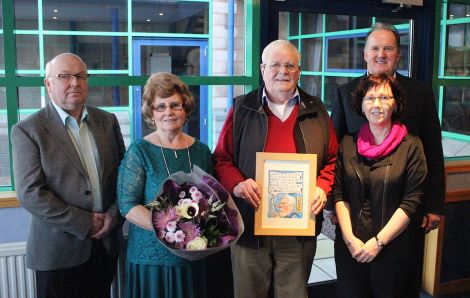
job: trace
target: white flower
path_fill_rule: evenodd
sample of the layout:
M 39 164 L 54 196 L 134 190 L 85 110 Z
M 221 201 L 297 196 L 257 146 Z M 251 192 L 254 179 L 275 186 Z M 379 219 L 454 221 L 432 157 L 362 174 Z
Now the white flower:
M 216 212 L 220 210 L 220 209 L 226 204 L 221 202 L 221 201 L 217 201 L 213 203 L 212 206 L 211 210 L 212 212 Z
M 181 199 L 178 201 L 178 205 L 182 206 L 183 205 L 187 205 L 192 203 L 194 202 L 190 199 Z
M 184 241 L 185 235 L 182 230 L 179 230 L 174 233 L 174 239 L 176 243 L 179 243 Z
M 200 191 L 196 191 L 192 193 L 191 192 L 191 197 L 194 201 L 195 200 L 199 201 L 203 196 L 203 195 Z
M 188 250 L 202 250 L 207 248 L 207 244 L 208 242 L 207 238 L 203 237 L 195 237 L 194 239 L 187 243 L 186 248 Z
M 190 194 L 191 192 L 191 194 L 199 190 L 196 188 L 198 187 L 192 186 L 189 191 Z
M 176 228 L 176 223 L 177 225 L 176 221 L 169 221 L 166 226 L 166 229 L 170 232 L 175 232 Z
M 179 196 L 182 200 L 186 195 L 185 191 L 181 191 L 179 195 Z
M 174 233 L 172 232 L 167 232 L 165 236 L 165 240 L 169 243 L 173 243 L 175 240 Z
M 191 201 L 189 202 L 191 203 L 178 206 L 175 207 L 176 212 L 179 216 L 187 219 L 191 219 L 197 216 L 199 211 L 199 205 Z

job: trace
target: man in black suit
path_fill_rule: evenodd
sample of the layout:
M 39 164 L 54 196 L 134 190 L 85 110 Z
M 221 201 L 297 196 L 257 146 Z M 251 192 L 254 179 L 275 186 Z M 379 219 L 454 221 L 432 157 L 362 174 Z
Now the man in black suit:
M 421 212 L 423 216 L 422 224 L 423 232 L 428 232 L 438 227 L 445 208 L 445 198 L 444 163 L 442 147 L 441 132 L 436 106 L 432 89 L 418 80 L 403 76 L 396 71 L 396 67 L 400 58 L 400 38 L 395 26 L 381 23 L 376 23 L 367 34 L 364 50 L 364 59 L 367 64 L 367 74 L 355 79 L 339 88 L 337 92 L 337 97 L 333 104 L 332 117 L 338 140 L 342 140 L 343 135 L 357 133 L 366 119 L 356 114 L 351 105 L 353 98 L 352 94 L 362 78 L 368 74 L 379 74 L 384 73 L 395 76 L 405 92 L 404 111 L 400 117 L 400 121 L 406 125 L 408 132 L 420 138 L 424 148 L 428 170 L 428 176 L 425 188 L 425 197 Z M 420 247 L 421 255 L 424 243 L 423 238 Z M 417 275 L 416 286 L 421 283 Z M 422 263 L 422 255 L 418 261 Z

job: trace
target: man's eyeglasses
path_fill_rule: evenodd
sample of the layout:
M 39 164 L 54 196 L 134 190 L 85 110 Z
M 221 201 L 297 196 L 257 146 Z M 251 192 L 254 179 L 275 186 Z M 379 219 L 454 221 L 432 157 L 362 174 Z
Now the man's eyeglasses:
M 387 103 L 392 99 L 395 97 L 386 95 L 381 95 L 379 96 L 367 96 L 363 98 L 364 103 L 366 104 L 370 104 L 374 103 L 377 99 L 381 102 L 379 103 Z
M 152 109 L 155 111 L 160 112 L 164 112 L 168 108 L 173 111 L 178 111 L 182 110 L 184 105 L 182 103 L 178 103 L 174 102 L 168 105 L 162 104 L 156 105 L 152 105 Z
M 276 72 L 278 72 L 283 68 L 287 69 L 290 72 L 295 72 L 299 70 L 299 65 L 292 64 L 288 63 L 281 64 L 277 63 L 272 63 L 268 65 L 267 64 L 263 64 L 266 66 L 267 65 L 271 71 Z
M 88 79 L 89 75 L 90 74 L 85 74 L 82 73 L 78 74 L 59 74 L 54 77 L 58 78 L 60 80 L 67 81 L 71 81 L 74 77 L 79 81 L 85 81 Z

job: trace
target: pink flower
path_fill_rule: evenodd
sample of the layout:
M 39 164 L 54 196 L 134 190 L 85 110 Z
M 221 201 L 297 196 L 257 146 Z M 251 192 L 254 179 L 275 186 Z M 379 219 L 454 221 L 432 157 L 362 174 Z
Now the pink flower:
M 165 240 L 169 243 L 171 243 L 175 242 L 175 240 L 174 233 L 172 232 L 167 232 L 165 236 Z
M 175 221 L 171 221 L 167 223 L 166 228 L 169 232 L 175 232 L 176 228 L 176 226 L 177 222 Z
M 181 191 L 179 194 L 179 196 L 182 200 L 186 195 L 185 191 Z
M 179 230 L 174 233 L 174 239 L 176 243 L 180 243 L 184 241 L 185 237 L 185 235 L 182 230 Z
M 192 186 L 189 191 L 190 194 L 191 192 L 191 194 L 199 190 L 196 188 L 198 187 Z
M 197 227 L 197 225 L 192 222 L 187 222 L 183 223 L 179 223 L 179 228 L 183 231 L 186 236 L 185 237 L 184 243 L 185 245 L 195 238 L 201 235 L 199 227 Z
M 178 220 L 178 217 L 174 208 L 170 208 L 164 211 L 154 212 L 153 215 L 153 221 L 155 225 L 158 229 L 159 231 L 165 229 L 165 228 L 170 221 Z
M 197 200 L 198 202 L 202 197 L 203 199 L 203 195 L 200 191 L 196 191 L 192 193 L 191 192 L 191 197 L 193 200 Z
M 166 234 L 167 233 L 163 230 L 160 230 L 158 233 L 158 238 L 160 239 L 164 239 Z

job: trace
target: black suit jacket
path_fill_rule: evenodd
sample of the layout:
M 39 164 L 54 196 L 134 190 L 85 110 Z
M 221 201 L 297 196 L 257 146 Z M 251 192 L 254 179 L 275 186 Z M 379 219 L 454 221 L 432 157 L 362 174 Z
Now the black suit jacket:
M 399 120 L 406 125 L 409 133 L 419 137 L 423 145 L 425 155 L 428 169 L 428 175 L 424 191 L 425 195 L 423 205 L 424 213 L 443 214 L 445 209 L 445 195 L 444 162 L 442 147 L 441 132 L 433 91 L 430 87 L 419 81 L 396 73 L 396 78 L 403 89 L 405 93 L 404 108 Z M 361 76 L 338 88 L 332 111 L 332 118 L 338 140 L 341 140 L 345 134 L 352 134 L 358 132 L 360 128 L 367 120 L 363 117 L 357 114 L 352 107 L 353 99 L 352 93 L 357 87 L 361 79 L 366 76 Z

